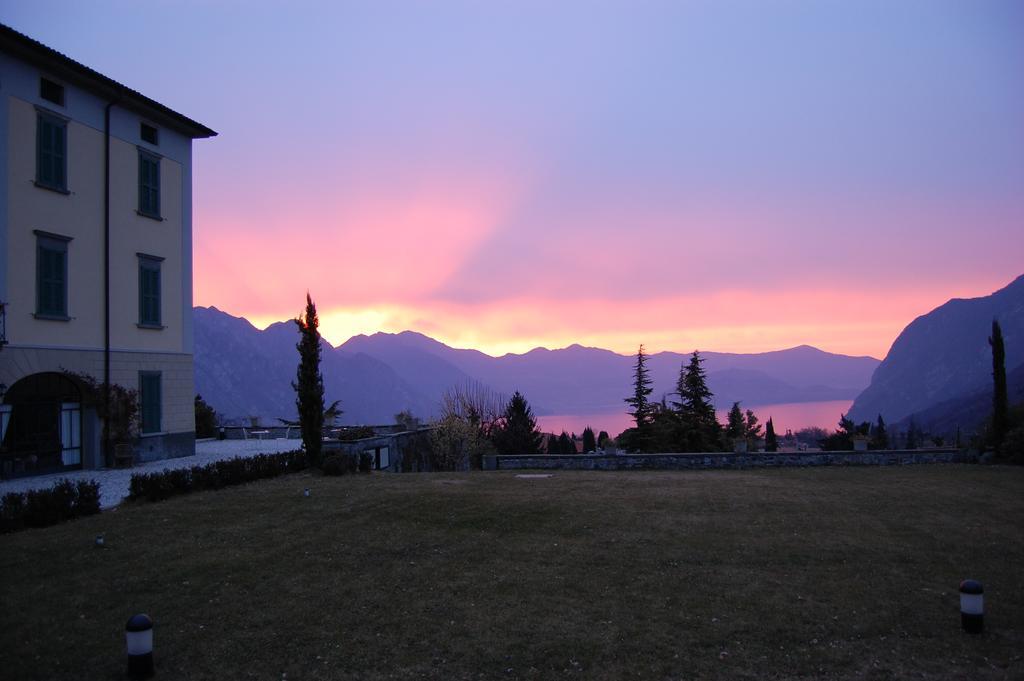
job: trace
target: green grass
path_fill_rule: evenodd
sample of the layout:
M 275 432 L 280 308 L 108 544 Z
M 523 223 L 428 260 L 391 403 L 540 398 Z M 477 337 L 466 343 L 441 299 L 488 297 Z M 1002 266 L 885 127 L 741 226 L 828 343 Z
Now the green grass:
M 144 611 L 154 617 L 158 679 L 579 678 L 1020 678 L 1024 673 L 1024 469 L 975 465 L 658 473 L 557 473 L 550 479 L 517 480 L 511 472 L 323 477 L 303 474 L 149 504 L 133 505 L 65 525 L 0 537 L 0 678 L 111 679 L 124 675 L 123 625 L 131 614 Z M 960 632 L 957 584 L 968 576 L 986 585 L 987 634 L 975 638 Z M 105 533 L 107 549 L 92 547 L 97 533 Z

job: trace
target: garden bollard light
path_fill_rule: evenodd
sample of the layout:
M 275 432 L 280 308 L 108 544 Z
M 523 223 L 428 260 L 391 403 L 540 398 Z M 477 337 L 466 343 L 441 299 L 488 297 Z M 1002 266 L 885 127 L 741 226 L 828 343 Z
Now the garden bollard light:
M 962 628 L 967 632 L 973 634 L 982 634 L 984 626 L 983 587 L 981 583 L 974 580 L 964 580 L 959 585 Z
M 154 673 L 153 652 L 153 623 L 147 614 L 137 614 L 130 618 L 126 625 L 126 644 L 128 659 L 128 676 L 132 679 L 142 679 L 151 677 Z
M 98 548 L 103 548 L 105 544 L 105 539 L 103 534 L 98 534 L 95 538 L 95 546 Z
M 305 497 L 310 497 L 311 493 L 311 489 L 309 488 L 304 488 L 303 495 Z

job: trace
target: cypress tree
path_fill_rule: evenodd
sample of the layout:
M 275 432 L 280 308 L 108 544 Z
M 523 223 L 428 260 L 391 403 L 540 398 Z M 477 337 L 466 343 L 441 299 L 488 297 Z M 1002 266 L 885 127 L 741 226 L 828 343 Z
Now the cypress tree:
M 558 446 L 561 454 L 575 454 L 576 450 L 574 442 L 569 436 L 568 432 L 562 431 L 558 439 Z
M 992 335 L 987 339 L 992 349 L 993 377 L 994 383 L 992 429 L 993 443 L 998 450 L 1006 433 L 1008 421 L 1008 398 L 1005 362 L 1005 350 L 1001 328 L 997 320 L 992 321 Z
M 594 432 L 589 425 L 584 429 L 582 437 L 584 454 L 597 450 L 597 444 Z
M 908 449 L 917 449 L 918 445 L 918 436 L 917 427 L 913 416 L 911 416 L 908 427 L 905 448 Z
M 889 449 L 889 440 L 885 423 L 881 414 L 878 414 L 877 420 L 870 444 L 871 449 Z
M 540 454 L 543 437 L 537 428 L 536 420 L 525 398 L 519 391 L 515 391 L 504 412 L 500 427 L 496 428 L 493 434 L 494 445 L 500 454 L 510 455 Z
M 322 375 L 319 368 L 321 356 L 320 337 L 318 329 L 319 321 L 315 305 L 307 291 L 307 303 L 305 313 L 294 320 L 299 329 L 300 339 L 296 346 L 300 357 L 297 373 L 297 380 L 291 384 L 296 392 L 296 401 L 302 438 L 307 456 L 313 465 L 319 465 L 321 457 L 324 410 L 324 389 Z
M 766 424 L 765 435 L 765 452 L 776 452 L 778 449 L 778 443 L 776 434 L 773 423 L 773 420 L 770 416 Z

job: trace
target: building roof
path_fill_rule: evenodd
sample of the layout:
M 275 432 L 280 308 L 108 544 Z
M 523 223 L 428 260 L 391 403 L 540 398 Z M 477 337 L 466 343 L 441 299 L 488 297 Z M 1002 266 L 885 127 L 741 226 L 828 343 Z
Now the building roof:
M 5 25 L 0 23 L 0 50 L 37 66 L 56 77 L 76 85 L 106 100 L 144 116 L 153 122 L 195 139 L 217 136 L 215 131 L 120 83 Z

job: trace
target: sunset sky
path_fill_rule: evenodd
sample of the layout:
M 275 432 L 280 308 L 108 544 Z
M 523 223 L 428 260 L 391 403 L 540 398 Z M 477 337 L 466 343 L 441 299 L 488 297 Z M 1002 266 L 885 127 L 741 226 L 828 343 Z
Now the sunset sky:
M 986 295 L 1024 272 L 1024 3 L 1015 0 L 666 2 L 432 2 L 78 1 L 4 0 L 1 21 L 219 131 L 195 147 L 195 302 L 248 318 L 259 326 L 297 315 L 308 289 L 320 307 L 323 335 L 336 344 L 354 334 L 415 329 L 447 343 L 497 353 L 580 343 L 633 353 L 641 341 L 651 350 L 765 351 L 806 343 L 831 351 L 882 357 L 905 324 L 950 298 Z

